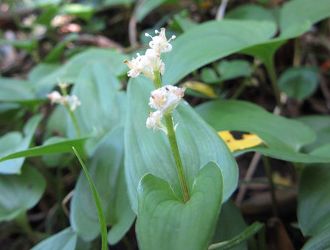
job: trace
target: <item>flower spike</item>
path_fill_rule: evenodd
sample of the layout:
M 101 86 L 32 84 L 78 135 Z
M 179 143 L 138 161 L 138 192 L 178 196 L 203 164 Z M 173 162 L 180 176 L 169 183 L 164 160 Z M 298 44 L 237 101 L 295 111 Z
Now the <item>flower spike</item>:
M 154 50 L 155 50 L 156 53 L 160 53 L 159 54 L 168 52 L 172 50 L 172 45 L 169 43 L 177 37 L 173 35 L 170 39 L 167 39 L 165 33 L 165 28 L 161 28 L 160 32 L 157 30 L 155 30 L 155 32 L 156 36 L 151 36 L 150 34 L 146 33 L 145 32 L 145 36 L 149 37 L 152 39 L 149 43 L 150 48 Z

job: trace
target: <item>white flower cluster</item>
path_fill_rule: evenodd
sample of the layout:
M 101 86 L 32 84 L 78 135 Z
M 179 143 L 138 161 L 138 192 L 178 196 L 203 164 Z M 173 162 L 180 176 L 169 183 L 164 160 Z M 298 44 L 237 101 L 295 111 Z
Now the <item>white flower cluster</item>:
M 48 98 L 51 102 L 53 104 L 57 103 L 65 106 L 68 106 L 71 111 L 77 110 L 76 109 L 77 107 L 81 105 L 81 103 L 77 96 L 75 95 L 61 95 L 58 91 L 54 91 L 47 95 Z
M 155 130 L 161 130 L 167 133 L 166 128 L 161 122 L 164 115 L 172 112 L 178 105 L 183 98 L 185 89 L 177 87 L 170 85 L 166 85 L 162 87 L 151 92 L 151 95 L 149 101 L 149 106 L 157 111 L 155 111 L 150 113 L 148 119 L 147 117 L 146 126 L 147 128 Z
M 158 72 L 163 75 L 165 70 L 165 66 L 161 58 L 161 53 L 165 53 L 171 51 L 172 47 L 170 43 L 175 37 L 174 35 L 169 39 L 166 38 L 165 32 L 165 28 L 161 28 L 161 31 L 156 30 L 155 32 L 156 36 L 152 36 L 148 33 L 144 34 L 152 39 L 149 43 L 150 48 L 146 50 L 145 55 L 136 54 L 138 56 L 129 61 L 127 59 L 125 62 L 130 69 L 128 72 L 128 76 L 134 78 L 142 74 L 154 81 L 155 77 L 155 72 Z

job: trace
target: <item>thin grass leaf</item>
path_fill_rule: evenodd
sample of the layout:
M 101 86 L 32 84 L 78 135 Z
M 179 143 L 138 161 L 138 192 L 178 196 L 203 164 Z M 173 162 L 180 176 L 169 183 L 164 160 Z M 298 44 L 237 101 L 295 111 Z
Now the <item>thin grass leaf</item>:
M 244 231 L 230 240 L 217 243 L 215 243 L 209 246 L 208 250 L 215 250 L 213 249 L 222 250 L 229 249 L 235 246 L 248 239 L 258 232 L 263 226 L 263 224 L 258 222 L 255 222 L 244 230 Z
M 100 197 L 98 193 L 95 185 L 89 173 L 87 168 L 79 154 L 75 148 L 76 147 L 71 147 L 74 152 L 74 153 L 78 159 L 81 166 L 83 170 L 90 187 L 93 197 L 97 210 L 98 217 L 100 224 L 101 237 L 102 241 L 102 245 L 101 249 L 104 250 L 108 250 L 107 243 L 107 229 L 106 222 L 101 203 Z

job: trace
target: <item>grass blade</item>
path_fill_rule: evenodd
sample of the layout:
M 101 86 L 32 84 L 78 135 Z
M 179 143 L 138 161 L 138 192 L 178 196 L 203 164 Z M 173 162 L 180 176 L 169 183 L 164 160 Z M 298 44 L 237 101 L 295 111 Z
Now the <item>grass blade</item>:
M 222 250 L 229 249 L 235 246 L 248 239 L 260 230 L 263 226 L 263 224 L 258 222 L 255 222 L 244 230 L 244 231 L 230 240 L 212 244 L 209 246 L 208 250 L 215 250 L 213 249 Z
M 100 197 L 98 193 L 95 185 L 89 173 L 87 168 L 76 149 L 73 146 L 72 149 L 77 157 L 85 175 L 89 184 L 92 194 L 97 210 L 98 217 L 100 225 L 102 244 L 101 250 L 108 250 L 107 243 L 107 228 L 105 219 L 103 211 L 101 204 Z

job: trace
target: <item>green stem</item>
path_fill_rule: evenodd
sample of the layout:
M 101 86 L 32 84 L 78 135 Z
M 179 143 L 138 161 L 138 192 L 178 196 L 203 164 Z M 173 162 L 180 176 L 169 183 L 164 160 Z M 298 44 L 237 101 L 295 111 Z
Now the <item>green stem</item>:
M 272 171 L 270 163 L 268 158 L 264 156 L 263 157 L 263 163 L 266 175 L 270 185 L 270 190 L 271 194 L 272 204 L 273 215 L 276 217 L 278 217 L 277 204 L 277 202 L 275 190 L 275 185 L 273 181 L 272 175 Z
M 164 116 L 166 124 L 167 130 L 167 134 L 168 138 L 174 158 L 176 165 L 177 172 L 180 185 L 183 195 L 183 199 L 186 203 L 189 199 L 189 191 L 188 186 L 186 181 L 183 167 L 177 142 L 174 128 L 172 115 L 169 113 Z
M 91 189 L 93 198 L 97 209 L 97 212 L 100 225 L 102 244 L 101 250 L 108 250 L 107 243 L 107 229 L 106 222 L 103 211 L 99 194 L 93 181 L 89 173 L 87 168 L 82 159 L 77 151 L 73 146 L 72 148 L 75 154 L 78 159 L 81 166 Z
M 170 145 L 173 156 L 175 161 L 177 174 L 182 192 L 183 197 L 183 201 L 186 202 L 188 201 L 190 197 L 187 182 L 185 177 L 184 170 L 179 150 L 175 133 L 172 114 L 170 113 L 164 115 L 166 128 L 167 130 L 167 135 Z M 155 88 L 160 88 L 162 85 L 161 77 L 159 72 L 155 72 L 155 76 L 154 83 Z
M 39 241 L 42 236 L 43 236 L 41 233 L 35 232 L 32 228 L 30 224 L 27 216 L 26 211 L 22 211 L 15 219 L 16 223 L 20 226 L 24 233 L 26 233 L 30 239 L 31 239 L 35 242 Z
M 162 87 L 162 83 L 161 76 L 159 72 L 154 72 L 155 77 L 154 81 L 154 85 L 156 89 L 160 88 Z
M 235 92 L 230 99 L 237 99 L 245 89 L 247 85 L 246 80 L 243 80 L 243 81 L 239 86 Z
M 301 63 L 301 49 L 300 42 L 299 38 L 296 38 L 294 41 L 294 48 L 293 65 L 295 67 L 299 67 Z
M 71 111 L 69 107 L 66 106 L 66 108 L 69 114 L 71 120 L 74 126 L 75 131 L 76 135 L 76 137 L 80 137 L 81 135 L 81 133 L 79 125 L 75 115 L 73 111 Z
M 76 137 L 80 137 L 81 135 L 81 133 L 79 125 L 75 115 L 73 111 L 72 111 L 67 103 L 64 104 L 64 105 L 66 109 L 69 114 L 71 120 L 74 126 L 75 131 L 76 135 Z M 63 96 L 67 96 L 68 94 L 66 87 L 61 87 L 61 85 L 60 84 L 60 89 L 61 93 Z
M 255 234 L 262 228 L 263 228 L 263 224 L 259 223 L 260 222 L 255 222 L 244 230 L 244 231 L 230 240 L 217 243 L 215 243 L 209 246 L 208 250 L 221 249 L 221 250 L 230 249 L 239 244 L 247 240 Z
M 265 66 L 269 76 L 271 82 L 275 97 L 276 101 L 277 104 L 280 109 L 282 106 L 280 91 L 280 90 L 277 84 L 277 78 L 275 70 L 274 62 L 273 57 L 272 57 L 265 61 Z

